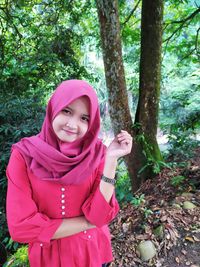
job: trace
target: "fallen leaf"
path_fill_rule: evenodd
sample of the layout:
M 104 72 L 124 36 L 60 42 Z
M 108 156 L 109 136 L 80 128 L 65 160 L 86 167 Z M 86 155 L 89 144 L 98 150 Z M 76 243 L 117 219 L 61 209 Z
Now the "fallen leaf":
M 185 240 L 192 242 L 193 244 L 194 242 L 194 241 L 193 237 L 187 236 L 186 235 Z
M 177 257 L 176 256 L 175 261 L 179 264 L 180 263 L 180 259 Z
M 187 251 L 183 249 L 181 251 L 182 254 L 186 255 L 187 253 Z
M 193 235 L 193 237 L 194 241 L 199 242 L 200 242 L 200 238 L 199 240 L 197 237 Z
M 125 233 L 129 231 L 131 223 L 123 223 L 122 226 L 123 232 Z
M 167 220 L 167 215 L 165 215 L 161 217 L 160 220 L 162 222 L 168 221 Z

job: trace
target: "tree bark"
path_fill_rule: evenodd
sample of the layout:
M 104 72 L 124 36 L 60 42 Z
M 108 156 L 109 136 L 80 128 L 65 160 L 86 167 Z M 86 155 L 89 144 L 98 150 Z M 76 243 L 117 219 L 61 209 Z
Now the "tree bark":
M 148 166 L 148 157 L 153 155 L 147 155 L 144 144 L 139 137 L 141 136 L 141 129 L 145 130 L 145 137 L 147 141 L 151 141 L 154 148 L 156 139 L 156 130 L 157 124 L 154 124 L 152 132 L 148 127 L 153 127 L 150 124 L 152 117 L 148 119 L 148 113 L 150 112 L 154 115 L 157 109 L 158 101 L 155 94 L 151 97 L 151 92 L 154 92 L 154 82 L 151 86 L 144 87 L 148 92 L 142 92 L 142 86 L 140 90 L 139 106 L 137 110 L 136 119 L 136 123 L 147 123 L 138 131 L 136 131 L 131 116 L 128 103 L 128 98 L 127 94 L 124 69 L 122 56 L 122 52 L 119 17 L 118 10 L 118 0 L 96 0 L 98 14 L 100 27 L 101 40 L 106 80 L 108 91 L 109 111 L 114 132 L 116 134 L 122 129 L 126 130 L 132 134 L 133 138 L 133 148 L 131 153 L 125 159 L 132 185 L 132 191 L 135 192 L 139 187 L 142 181 L 148 178 L 152 168 Z M 148 97 L 142 110 L 141 108 L 144 103 L 143 98 L 143 93 Z M 143 52 L 142 61 L 148 60 L 146 58 L 147 54 Z M 159 151 L 158 146 L 156 150 L 150 149 L 149 152 L 154 154 L 154 151 Z M 157 113 L 152 121 L 153 123 L 157 122 Z M 149 96 L 152 100 L 152 105 L 149 105 Z M 146 138 L 150 132 L 151 139 Z M 156 86 L 158 76 L 156 71 Z M 142 74 L 146 69 L 142 67 Z M 153 108 L 153 111 L 149 110 L 149 108 Z M 152 107 L 155 103 L 156 108 Z M 146 10 L 145 12 L 150 12 L 150 10 Z M 152 78 L 150 80 L 150 85 L 152 82 Z M 151 74 L 147 76 L 151 78 Z M 147 169 L 143 167 L 147 165 Z M 142 116 L 145 116 L 143 121 Z M 153 0 L 148 2 L 154 2 Z
M 137 136 L 142 136 L 141 141 L 142 146 L 147 158 L 147 168 L 145 174 L 148 177 L 152 177 L 155 173 L 154 169 L 155 163 L 161 161 L 162 157 L 158 145 L 156 137 L 158 122 L 159 102 L 160 90 L 161 68 L 161 58 L 162 36 L 163 8 L 163 0 L 157 0 L 151 1 L 147 0 L 143 0 L 142 5 L 141 34 L 141 47 L 140 70 L 139 93 L 139 100 L 136 113 L 135 123 L 139 125 Z
M 111 1 L 109 0 L 96 0 L 97 7 L 100 26 L 100 30 L 104 64 L 107 88 L 108 88 L 108 92 L 109 112 L 115 135 L 122 129 L 126 130 L 133 135 L 133 148 L 131 154 L 125 158 L 125 160 L 132 183 L 132 190 L 135 191 L 139 188 L 140 182 L 137 176 L 138 170 L 138 166 L 142 167 L 138 160 L 134 161 L 133 156 L 136 152 L 141 154 L 141 149 L 140 144 L 136 143 L 134 138 L 133 123 L 130 112 L 128 102 L 128 98 L 126 86 L 123 62 L 122 57 L 122 52 L 120 30 L 119 18 L 118 11 L 118 4 L 116 0 Z

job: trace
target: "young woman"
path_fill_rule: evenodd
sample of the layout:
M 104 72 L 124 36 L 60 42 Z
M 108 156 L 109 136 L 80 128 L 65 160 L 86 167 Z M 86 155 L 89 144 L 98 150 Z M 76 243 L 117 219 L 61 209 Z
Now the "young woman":
M 126 131 L 122 131 L 118 134 L 107 148 L 103 144 L 98 137 L 100 126 L 100 119 L 98 101 L 95 91 L 87 82 L 79 80 L 69 80 L 61 83 L 52 96 L 49 101 L 41 131 L 38 135 L 25 138 L 12 146 L 12 150 L 7 170 L 8 183 L 7 200 L 7 219 L 11 238 L 16 241 L 29 244 L 29 259 L 31 267 L 101 267 L 112 261 L 112 253 L 109 230 L 107 225 L 116 215 L 119 208 L 114 192 L 115 174 L 118 158 L 130 153 L 132 145 L 132 137 Z

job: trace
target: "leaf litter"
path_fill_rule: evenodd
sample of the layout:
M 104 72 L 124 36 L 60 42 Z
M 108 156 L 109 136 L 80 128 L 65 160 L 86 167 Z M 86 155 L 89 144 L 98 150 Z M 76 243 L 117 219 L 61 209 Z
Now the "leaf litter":
M 136 207 L 132 203 L 123 204 L 117 217 L 110 225 L 113 250 L 115 260 L 112 262 L 111 267 L 145 267 L 149 266 L 160 267 L 183 267 L 187 266 L 194 267 L 200 267 L 200 190 L 199 186 L 200 176 L 200 170 L 199 163 L 192 158 L 187 167 L 169 169 L 165 169 L 153 180 L 147 180 L 137 192 L 137 196 L 145 195 L 145 200 L 140 206 Z M 143 240 L 148 240 L 152 241 L 156 248 L 156 256 L 147 261 L 142 261 L 136 247 Z M 173 186 L 171 182 L 172 177 L 183 176 L 187 178 L 181 186 Z M 197 206 L 192 209 L 187 209 L 183 208 L 183 201 L 190 201 Z M 190 185 L 195 182 L 195 187 Z

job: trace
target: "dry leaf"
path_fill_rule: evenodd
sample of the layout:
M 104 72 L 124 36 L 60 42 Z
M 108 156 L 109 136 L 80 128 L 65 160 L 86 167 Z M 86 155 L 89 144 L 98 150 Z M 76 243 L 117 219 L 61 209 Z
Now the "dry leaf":
M 200 239 L 199 239 L 195 236 L 193 234 L 193 237 L 194 241 L 199 242 L 200 240 Z
M 177 257 L 176 256 L 175 261 L 179 264 L 180 263 L 180 259 Z
M 187 236 L 186 235 L 185 240 L 192 242 L 193 244 L 194 242 L 194 241 L 193 237 Z
M 187 251 L 183 249 L 181 251 L 182 254 L 186 255 L 187 253 Z
M 165 215 L 161 217 L 160 220 L 162 222 L 163 222 L 167 221 L 167 217 L 169 216 Z
M 123 232 L 125 233 L 129 231 L 131 223 L 123 223 L 122 226 Z

